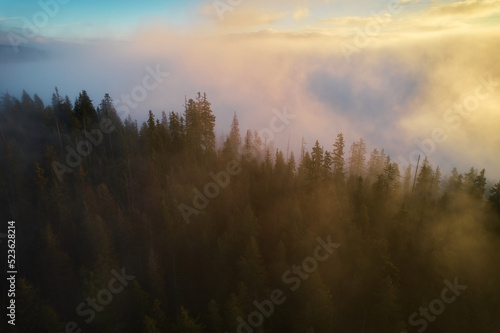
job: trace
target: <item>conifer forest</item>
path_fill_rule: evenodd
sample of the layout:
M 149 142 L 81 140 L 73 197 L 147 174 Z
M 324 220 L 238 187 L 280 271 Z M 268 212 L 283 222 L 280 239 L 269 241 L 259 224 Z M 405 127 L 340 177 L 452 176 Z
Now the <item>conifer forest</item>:
M 0 313 L 0 333 L 500 333 L 500 0 L 0 0 Z
M 293 120 L 286 110 L 278 110 L 268 131 L 249 129 L 239 119 L 236 111 L 222 139 L 214 129 L 217 121 L 208 94 L 200 93 L 187 97 L 183 109 L 169 112 L 150 111 L 145 122 L 121 116 L 108 93 L 100 100 L 82 90 L 74 101 L 55 88 L 49 104 L 25 91 L 19 97 L 4 92 L 0 100 L 0 199 L 3 270 L 8 272 L 7 259 L 11 230 L 15 230 L 15 326 L 9 324 L 9 273 L 2 283 L 3 332 L 212 333 L 222 332 L 365 333 L 433 332 L 496 333 L 500 328 L 500 269 L 497 262 L 500 249 L 500 182 L 487 179 L 488 171 L 477 165 L 445 173 L 423 154 L 417 164 L 403 165 L 384 152 L 384 147 L 370 147 L 362 137 L 349 142 L 342 133 L 331 133 L 330 141 L 305 144 L 297 151 L 275 148 L 269 133 Z

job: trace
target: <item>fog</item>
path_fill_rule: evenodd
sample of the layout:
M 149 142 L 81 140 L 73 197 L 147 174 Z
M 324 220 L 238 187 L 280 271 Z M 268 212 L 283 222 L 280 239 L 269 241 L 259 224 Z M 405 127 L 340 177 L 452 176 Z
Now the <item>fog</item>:
M 444 33 L 427 36 L 417 43 L 410 38 L 384 36 L 352 56 L 349 64 L 338 47 L 342 37 L 313 34 L 280 33 L 271 31 L 241 34 L 179 33 L 161 25 L 143 28 L 127 41 L 48 42 L 44 44 L 31 43 L 32 50 L 41 49 L 45 52 L 18 62 L 2 61 L 0 87 L 13 94 L 20 94 L 23 89 L 37 94 L 48 103 L 55 86 L 72 100 L 85 88 L 93 100 L 100 100 L 106 91 L 116 102 L 142 82 L 147 65 L 170 72 L 170 77 L 147 96 L 131 114 L 132 118 L 145 121 L 149 109 L 158 113 L 182 110 L 185 96 L 201 91 L 209 95 L 219 121 L 218 134 L 229 126 L 233 113 L 237 112 L 243 123 L 250 128 L 263 128 L 274 110 L 286 108 L 301 119 L 288 129 L 293 136 L 292 148 L 299 152 L 302 135 L 310 148 L 316 139 L 325 142 L 332 141 L 331 133 L 342 131 L 350 142 L 364 136 L 371 147 L 382 146 L 395 157 L 399 155 L 416 165 L 416 155 L 410 161 L 410 153 L 416 149 L 449 170 L 455 166 L 467 171 L 473 161 L 488 170 L 488 174 L 498 179 L 500 175 L 494 166 L 499 162 L 495 152 L 498 145 L 498 113 L 494 112 L 499 100 L 495 80 L 500 76 L 499 65 L 491 56 L 490 50 L 498 48 L 497 34 L 489 31 L 457 36 Z M 444 113 L 471 95 L 483 79 L 493 81 L 491 94 L 472 111 L 451 111 L 445 121 Z M 441 128 L 446 133 L 446 142 L 435 143 L 435 149 L 421 148 L 416 143 L 432 138 L 432 130 Z M 288 142 L 288 135 L 275 137 L 278 146 L 283 148 Z M 453 116 L 460 118 L 459 122 L 450 120 Z
M 0 300 L 5 310 L 0 332 L 281 333 L 425 333 L 465 332 L 498 333 L 500 328 L 500 270 L 497 265 L 500 248 L 500 97 L 499 30 L 500 4 L 499 0 L 429 1 L 272 0 L 100 1 L 41 0 L 37 1 L 6 1 L 0 12 L 0 250 L 4 256 L 5 288 Z

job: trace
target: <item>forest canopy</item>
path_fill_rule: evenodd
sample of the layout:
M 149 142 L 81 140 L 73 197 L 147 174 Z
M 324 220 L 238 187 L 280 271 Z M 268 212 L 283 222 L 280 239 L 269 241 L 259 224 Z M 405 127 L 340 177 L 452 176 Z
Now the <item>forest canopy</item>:
M 3 220 L 16 220 L 18 269 L 17 302 L 18 320 L 14 328 L 2 320 L 3 332 L 193 332 L 353 332 L 497 332 L 500 327 L 500 270 L 496 256 L 500 248 L 500 181 L 489 187 L 485 169 L 474 167 L 462 172 L 455 169 L 446 176 L 423 155 L 418 165 L 398 165 L 380 147 L 370 150 L 362 137 L 348 146 L 342 132 L 333 136 L 331 142 L 316 142 L 309 150 L 303 145 L 300 156 L 278 149 L 252 129 L 242 133 L 236 112 L 227 136 L 219 145 L 215 131 L 216 120 L 207 95 L 200 93 L 186 101 L 183 112 L 149 112 L 146 123 L 120 118 L 108 93 L 96 104 L 84 89 L 73 102 L 56 89 L 48 106 L 38 95 L 30 96 L 25 90 L 20 98 L 4 93 L 0 100 L 0 209 Z

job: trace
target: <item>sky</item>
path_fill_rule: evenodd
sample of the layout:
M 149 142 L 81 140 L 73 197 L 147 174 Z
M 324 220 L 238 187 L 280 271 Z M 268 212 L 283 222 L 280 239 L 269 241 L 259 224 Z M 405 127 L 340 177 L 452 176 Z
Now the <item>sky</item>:
M 234 112 L 238 115 L 242 132 L 268 128 L 276 112 L 294 114 L 286 129 L 274 134 L 274 147 L 299 152 L 303 136 L 309 151 L 317 140 L 330 152 L 337 133 L 343 132 L 347 142 L 346 151 L 352 142 L 364 137 L 370 150 L 380 147 L 402 166 L 416 161 L 418 155 L 427 156 L 433 165 L 441 165 L 446 175 L 455 165 L 460 172 L 467 172 L 470 167 L 485 168 L 488 179 L 500 180 L 500 61 L 500 1 L 492 0 L 441 1 L 317 0 L 186 0 L 182 1 L 88 0 L 0 0 L 0 92 L 20 97 L 23 89 L 33 96 L 36 92 L 47 104 L 56 88 L 73 101 L 84 88 L 97 105 L 107 92 L 126 114 L 142 123 L 151 109 L 158 117 L 162 111 L 182 112 L 185 98 L 194 98 L 197 92 L 206 92 L 217 120 L 217 135 L 221 141 L 228 133 Z

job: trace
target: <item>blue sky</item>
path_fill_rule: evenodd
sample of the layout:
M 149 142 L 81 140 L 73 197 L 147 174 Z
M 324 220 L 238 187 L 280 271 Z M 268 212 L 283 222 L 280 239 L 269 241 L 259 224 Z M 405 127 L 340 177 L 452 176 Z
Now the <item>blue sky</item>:
M 184 96 L 192 97 L 199 91 L 207 93 L 217 119 L 218 136 L 222 139 L 227 132 L 234 112 L 238 113 L 243 130 L 265 128 L 273 115 L 272 110 L 285 108 L 298 116 L 285 133 L 276 136 L 274 145 L 285 149 L 290 135 L 294 149 L 298 151 L 303 135 L 310 149 L 317 139 L 329 150 L 338 132 L 344 133 L 349 144 L 361 137 L 366 138 L 370 149 L 383 147 L 396 161 L 398 156 L 408 157 L 437 128 L 445 128 L 448 136 L 446 142 L 436 144 L 429 157 L 432 162 L 466 171 L 470 166 L 485 167 L 492 177 L 500 178 L 498 148 L 500 144 L 500 89 L 491 93 L 471 115 L 454 114 L 463 118 L 460 128 L 450 128 L 442 116 L 447 109 L 471 96 L 482 78 L 500 78 L 500 65 L 497 60 L 500 47 L 500 0 L 433 1 L 397 0 L 393 4 L 401 10 L 390 12 L 389 1 L 313 0 L 244 0 L 219 15 L 212 0 L 169 1 L 163 0 L 87 1 L 69 0 L 41 25 L 35 35 L 27 36 L 23 26 L 44 11 L 38 1 L 2 0 L 0 11 L 0 92 L 19 96 L 24 89 L 48 102 L 56 86 L 73 101 L 83 88 L 97 104 L 107 92 L 118 103 L 145 79 L 149 69 L 158 67 L 171 74 L 129 113 L 141 123 L 151 108 L 158 116 L 163 111 L 183 111 Z M 21 47 L 18 51 L 12 43 L 13 35 Z
M 125 38 L 149 20 L 161 20 L 170 24 L 181 26 L 188 26 L 192 20 L 190 13 L 196 6 L 198 2 L 189 0 L 183 1 L 153 0 L 138 1 L 134 0 L 106 0 L 100 1 L 92 0 L 86 1 L 71 0 L 63 4 L 56 2 L 59 8 L 57 12 L 41 30 L 40 34 L 45 37 L 54 38 L 75 38 L 88 39 L 109 37 L 120 38 Z M 12 30 L 21 29 L 24 23 L 23 17 L 33 20 L 33 15 L 43 9 L 37 1 L 19 0 L 4 0 L 0 15 L 3 25 Z M 54 1 L 41 1 L 52 9 Z

